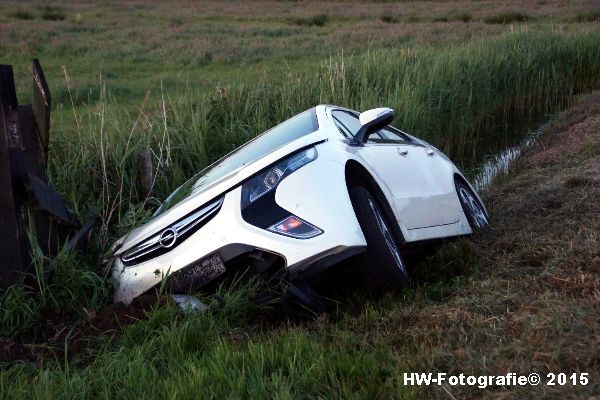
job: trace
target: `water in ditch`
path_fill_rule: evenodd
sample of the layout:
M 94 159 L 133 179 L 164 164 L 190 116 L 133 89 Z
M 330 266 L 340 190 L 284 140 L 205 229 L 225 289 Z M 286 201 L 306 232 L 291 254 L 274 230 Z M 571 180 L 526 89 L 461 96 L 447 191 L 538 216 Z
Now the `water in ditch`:
M 568 107 L 571 102 L 566 100 L 562 107 L 553 113 L 540 114 L 526 117 L 521 120 L 503 124 L 491 132 L 486 132 L 486 139 L 479 142 L 475 148 L 474 155 L 470 160 L 460 163 L 462 170 L 478 190 L 485 190 L 493 181 L 496 176 L 506 174 L 514 160 L 518 158 L 524 150 L 532 145 L 540 134 L 544 125 L 559 111 Z

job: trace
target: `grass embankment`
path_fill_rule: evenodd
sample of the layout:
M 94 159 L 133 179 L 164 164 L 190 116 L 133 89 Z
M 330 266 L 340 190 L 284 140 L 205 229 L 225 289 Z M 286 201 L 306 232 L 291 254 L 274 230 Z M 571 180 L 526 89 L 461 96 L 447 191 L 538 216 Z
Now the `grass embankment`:
M 253 290 L 225 291 L 211 299 L 210 311 L 180 318 L 172 304 L 152 312 L 148 320 L 129 326 L 120 340 L 104 341 L 105 348 L 83 359 L 85 367 L 56 361 L 43 370 L 28 364 L 14 366 L 0 374 L 0 398 L 196 398 L 200 397 L 267 398 L 411 398 L 552 397 L 569 398 L 589 396 L 600 393 L 598 353 L 593 350 L 599 345 L 600 227 L 600 93 L 585 98 L 576 108 L 562 114 L 545 126 L 535 145 L 526 151 L 506 176 L 499 177 L 484 195 L 494 220 L 489 230 L 470 241 L 463 240 L 447 244 L 420 268 L 429 267 L 427 275 L 401 295 L 389 295 L 379 300 L 358 296 L 349 300 L 335 315 L 301 323 L 266 323 L 247 300 Z M 590 372 L 588 386 L 536 386 L 480 389 L 454 386 L 423 388 L 402 386 L 402 372 L 424 371 L 489 375 L 508 373 Z

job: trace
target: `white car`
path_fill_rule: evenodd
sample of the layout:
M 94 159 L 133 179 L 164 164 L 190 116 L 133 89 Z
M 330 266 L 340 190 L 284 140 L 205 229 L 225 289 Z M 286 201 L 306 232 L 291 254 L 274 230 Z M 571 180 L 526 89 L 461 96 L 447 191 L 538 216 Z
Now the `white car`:
M 114 300 L 129 303 L 137 296 L 165 282 L 173 293 L 195 291 L 220 279 L 242 266 L 251 266 L 259 274 L 288 282 L 319 273 L 349 257 L 358 256 L 361 275 L 367 285 L 376 290 L 399 288 L 409 279 L 401 252 L 404 247 L 446 238 L 467 235 L 486 226 L 489 218 L 482 201 L 461 173 L 443 153 L 427 143 L 390 126 L 394 110 L 379 108 L 361 113 L 333 105 L 319 105 L 291 118 L 252 140 L 203 170 L 174 191 L 163 203 L 151 220 L 115 242 L 110 260 L 118 286 Z

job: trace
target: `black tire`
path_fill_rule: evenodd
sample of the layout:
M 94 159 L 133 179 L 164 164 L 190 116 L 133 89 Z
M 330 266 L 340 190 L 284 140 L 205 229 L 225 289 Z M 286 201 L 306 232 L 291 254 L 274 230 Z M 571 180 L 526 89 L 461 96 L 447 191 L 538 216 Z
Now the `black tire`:
M 489 216 L 482 204 L 470 188 L 462 181 L 458 179 L 455 179 L 455 185 L 458 197 L 462 207 L 471 228 L 474 232 L 484 230 L 489 224 Z
M 378 291 L 399 290 L 408 282 L 408 274 L 394 233 L 394 228 L 385 214 L 384 210 L 368 190 L 362 187 L 350 188 L 350 196 L 357 218 L 367 242 L 367 252 L 358 257 L 358 268 L 361 278 L 371 290 Z

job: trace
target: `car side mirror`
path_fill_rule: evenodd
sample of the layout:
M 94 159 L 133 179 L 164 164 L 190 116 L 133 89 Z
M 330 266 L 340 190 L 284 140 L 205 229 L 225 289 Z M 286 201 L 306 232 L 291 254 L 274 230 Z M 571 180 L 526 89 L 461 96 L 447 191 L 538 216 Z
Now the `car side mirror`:
M 382 107 L 369 110 L 361 113 L 359 119 L 361 126 L 354 138 L 355 141 L 361 144 L 367 142 L 369 136 L 390 124 L 392 122 L 394 115 L 394 110 L 386 107 Z

